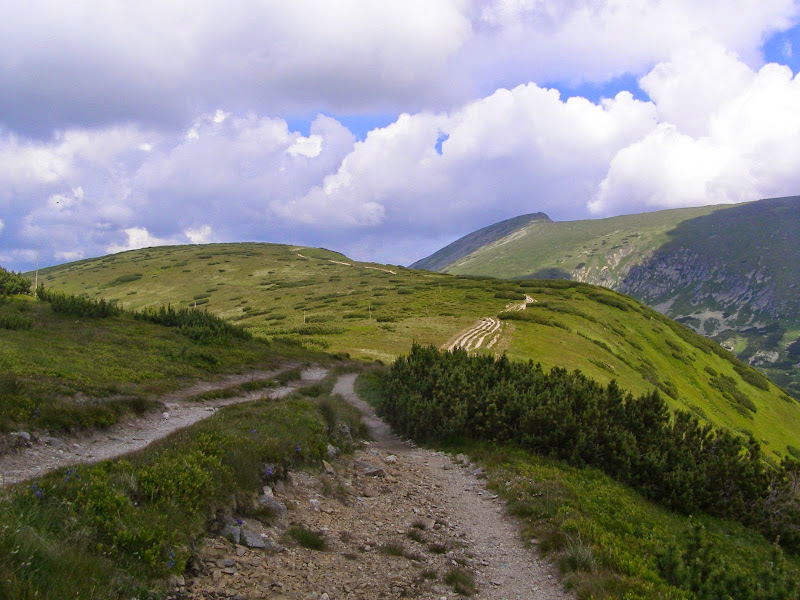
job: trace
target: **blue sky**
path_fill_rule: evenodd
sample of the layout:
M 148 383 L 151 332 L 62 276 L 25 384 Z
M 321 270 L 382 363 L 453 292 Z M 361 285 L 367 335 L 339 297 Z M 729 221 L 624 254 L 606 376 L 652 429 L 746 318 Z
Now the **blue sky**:
M 58 5 L 42 0 L 7 6 L 0 27 L 0 52 L 11 59 L 0 65 L 0 266 L 30 269 L 39 245 L 44 265 L 148 245 L 254 240 L 332 247 L 356 258 L 407 264 L 470 231 L 522 213 L 542 211 L 557 219 L 594 218 L 674 207 L 733 202 L 800 193 L 800 0 L 643 0 L 636 2 L 581 0 L 373 0 L 269 2 L 119 2 Z

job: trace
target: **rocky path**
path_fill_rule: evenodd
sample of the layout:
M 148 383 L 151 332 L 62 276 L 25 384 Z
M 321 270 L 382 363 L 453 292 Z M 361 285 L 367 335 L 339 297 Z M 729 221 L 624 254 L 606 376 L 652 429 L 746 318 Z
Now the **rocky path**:
M 465 596 L 471 578 L 475 582 L 474 598 L 495 600 L 565 599 L 570 597 L 562 591 L 555 567 L 523 546 L 516 526 L 504 516 L 504 506 L 486 487 L 477 467 L 465 461 L 457 464 L 447 454 L 420 449 L 393 436 L 384 422 L 352 390 L 356 374 L 340 376 L 334 390 L 361 411 L 375 441 L 366 444 L 351 457 L 329 458 L 325 473 L 293 472 L 287 480 L 265 488 L 260 499 L 280 517 L 267 522 L 238 514 L 236 507 L 225 517 L 225 530 L 241 530 L 241 537 L 236 544 L 220 535 L 206 539 L 200 546 L 195 562 L 185 576 L 176 579 L 172 597 L 174 600 L 249 599 L 350 600 L 420 598 L 426 600 L 451 600 Z M 325 550 L 314 550 L 298 544 L 291 532 L 300 529 L 316 533 L 325 540 Z M 467 589 L 458 590 L 456 576 Z
M 482 317 L 479 322 L 468 329 L 458 334 L 454 340 L 444 345 L 443 348 L 452 351 L 457 348 L 462 348 L 467 351 L 472 351 L 481 348 L 486 342 L 486 348 L 490 349 L 499 341 L 502 336 L 502 323 L 497 317 Z M 526 309 L 529 304 L 537 301 L 527 294 L 525 300 L 520 303 L 510 303 L 505 308 L 506 311 L 521 311 Z
M 62 437 L 45 437 L 33 440 L 29 447 L 0 456 L 0 487 L 42 475 L 50 471 L 73 464 L 90 463 L 108 459 L 141 449 L 179 429 L 186 427 L 212 415 L 220 408 L 228 405 L 251 401 L 264 397 L 283 397 L 298 387 L 320 381 L 328 371 L 317 366 L 303 369 L 300 380 L 283 387 L 259 390 L 228 398 L 203 401 L 191 401 L 186 399 L 204 392 L 222 389 L 249 381 L 269 379 L 288 369 L 299 365 L 284 365 L 281 369 L 270 371 L 252 371 L 245 374 L 233 375 L 215 382 L 204 382 L 159 398 L 163 406 L 162 412 L 153 412 L 86 435 Z

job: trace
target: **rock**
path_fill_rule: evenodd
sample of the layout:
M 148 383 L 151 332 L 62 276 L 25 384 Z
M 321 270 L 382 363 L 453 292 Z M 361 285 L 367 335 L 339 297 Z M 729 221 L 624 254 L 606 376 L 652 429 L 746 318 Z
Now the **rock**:
M 242 543 L 250 548 L 266 549 L 266 544 L 264 540 L 261 535 L 253 531 L 246 529 L 242 529 L 241 533 Z
M 24 431 L 19 431 L 17 432 L 13 432 L 9 435 L 15 439 L 18 446 L 32 447 L 32 437 L 28 432 Z
M 62 441 L 54 437 L 50 436 L 46 436 L 42 438 L 42 440 L 45 444 L 57 447 L 63 446 L 64 444 Z
M 470 472 L 473 476 L 480 477 L 484 475 L 485 471 L 483 468 L 480 467 Z
M 384 462 L 388 464 L 396 464 L 397 462 L 397 457 L 394 455 L 389 455 L 384 458 Z
M 327 447 L 327 455 L 332 458 L 335 458 L 339 453 L 339 449 L 332 445 L 333 444 L 328 444 Z
M 237 525 L 225 525 L 222 530 L 221 533 L 222 536 L 230 540 L 235 544 L 239 544 L 241 539 L 241 528 Z
M 335 473 L 334 469 L 333 468 L 327 461 L 323 460 L 322 463 L 325 470 L 329 475 L 334 475 Z
M 381 477 L 385 476 L 385 472 L 383 468 L 364 461 L 355 461 L 353 464 L 354 468 L 362 475 L 367 476 L 377 477 Z
M 185 578 L 181 575 L 171 575 L 168 580 L 168 586 L 172 588 L 179 588 L 185 586 Z
M 459 463 L 460 464 L 468 464 L 469 460 L 467 456 L 462 453 L 458 453 L 455 458 L 455 462 Z
M 258 497 L 257 501 L 260 507 L 266 508 L 279 517 L 283 516 L 286 512 L 286 506 L 271 495 L 264 494 Z
M 221 568 L 225 568 L 232 567 L 236 564 L 234 560 L 229 558 L 224 558 L 226 559 L 220 559 L 216 561 L 217 566 Z
M 312 507 L 315 512 L 319 512 L 320 502 L 319 500 L 315 499 L 310 499 L 309 501 Z
M 164 420 L 168 420 L 170 416 L 171 415 L 167 412 L 163 412 L 162 415 L 162 417 Z

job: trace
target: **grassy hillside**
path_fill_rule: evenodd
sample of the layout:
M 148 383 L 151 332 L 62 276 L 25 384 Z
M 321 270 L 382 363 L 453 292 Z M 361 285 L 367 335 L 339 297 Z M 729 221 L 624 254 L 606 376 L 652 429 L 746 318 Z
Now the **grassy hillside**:
M 487 279 L 465 278 L 352 261 L 329 251 L 267 244 L 218 244 L 144 249 L 50 268 L 39 276 L 50 289 L 110 299 L 135 309 L 168 303 L 206 308 L 268 339 L 298 341 L 308 348 L 347 353 L 359 358 L 389 360 L 409 350 L 413 341 L 440 346 L 481 317 L 502 314 L 511 297 L 536 299 L 524 313 L 505 315 L 499 343 L 491 351 L 507 351 L 512 358 L 539 361 L 544 365 L 579 369 L 602 383 L 617 379 L 623 387 L 637 394 L 657 387 L 665 393 L 671 406 L 685 408 L 715 424 L 751 434 L 768 445 L 766 450 L 782 456 L 789 446 L 799 446 L 800 406 L 753 370 L 742 365 L 718 347 L 629 298 L 594 286 L 542 281 L 509 282 Z
M 428 257 L 410 265 L 411 268 L 437 271 L 442 269 L 477 250 L 482 247 L 504 238 L 520 230 L 530 223 L 537 221 L 549 222 L 549 218 L 543 213 L 533 213 L 508 219 L 480 229 L 457 240 Z
M 214 378 L 218 373 L 235 371 L 245 367 L 268 366 L 287 357 L 309 356 L 309 351 L 279 344 L 265 344 L 263 340 L 198 341 L 180 333 L 178 329 L 136 320 L 130 315 L 94 318 L 54 313 L 47 302 L 40 302 L 29 296 L 0 299 L 0 324 L 17 323 L 17 328 L 0 327 L 0 432 L 31 427 L 53 431 L 83 427 L 101 427 L 110 425 L 124 415 L 141 413 L 153 406 L 150 395 L 167 391 L 194 380 Z
M 453 274 L 490 275 L 508 278 L 541 277 L 569 279 L 601 285 L 627 293 L 722 344 L 746 362 L 756 366 L 800 399 L 800 370 L 797 366 L 800 352 L 791 353 L 790 346 L 800 338 L 800 243 L 800 197 L 764 200 L 740 205 L 681 209 L 603 219 L 568 222 L 533 222 L 514 234 L 488 244 L 441 269 Z

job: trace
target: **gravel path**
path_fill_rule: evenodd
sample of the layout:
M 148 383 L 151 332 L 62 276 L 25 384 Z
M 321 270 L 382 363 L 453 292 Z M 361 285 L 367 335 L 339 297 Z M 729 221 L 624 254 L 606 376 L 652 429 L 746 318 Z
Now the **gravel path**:
M 255 400 L 264 397 L 278 398 L 286 395 L 298 387 L 316 382 L 325 377 L 327 370 L 319 367 L 310 367 L 305 369 L 300 380 L 288 386 L 256 391 L 238 396 L 222 399 L 188 402 L 187 398 L 200 393 L 240 384 L 247 381 L 269 379 L 288 369 L 299 366 L 292 363 L 274 371 L 252 371 L 245 374 L 233 375 L 215 382 L 203 382 L 159 398 L 163 406 L 163 412 L 155 412 L 117 424 L 109 428 L 82 435 L 57 438 L 46 437 L 17 453 L 13 452 L 0 456 L 0 486 L 8 485 L 39 476 L 56 469 L 73 464 L 91 463 L 109 459 L 141 449 L 179 429 L 186 427 L 211 416 L 221 407 Z
M 556 566 L 523 545 L 517 525 L 506 516 L 504 505 L 496 495 L 485 487 L 485 481 L 472 474 L 474 466 L 456 465 L 448 454 L 415 447 L 408 442 L 403 442 L 393 435 L 387 425 L 376 416 L 373 409 L 354 393 L 355 373 L 338 378 L 334 391 L 360 410 L 375 442 L 371 447 L 395 454 L 403 471 L 419 473 L 424 479 L 436 484 L 427 488 L 429 496 L 426 500 L 432 508 L 444 513 L 475 556 L 475 571 L 479 589 L 478 597 L 495 600 L 560 599 L 572 598 L 560 585 Z

